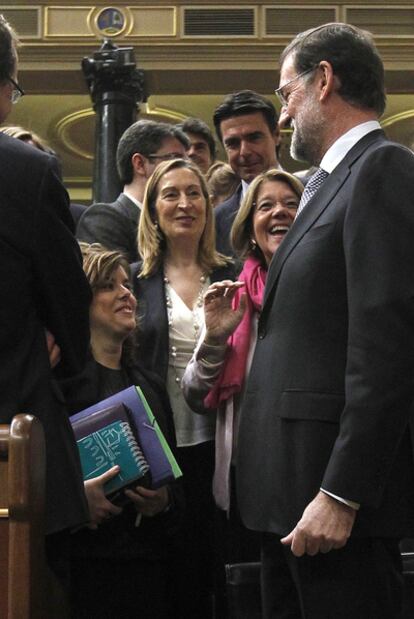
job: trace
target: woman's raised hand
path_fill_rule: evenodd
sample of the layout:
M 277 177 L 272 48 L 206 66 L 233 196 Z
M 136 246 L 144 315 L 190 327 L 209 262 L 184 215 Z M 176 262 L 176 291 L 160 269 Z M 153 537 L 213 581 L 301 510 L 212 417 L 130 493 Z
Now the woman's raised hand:
M 232 301 L 235 294 L 238 289 L 244 286 L 244 282 L 225 280 L 220 282 L 216 282 L 210 285 L 204 297 L 204 307 L 206 331 L 206 335 L 204 340 L 206 344 L 215 345 L 221 345 L 225 344 L 228 338 L 234 331 L 240 323 L 247 305 L 246 293 L 241 293 L 239 304 L 236 309 L 232 309 Z

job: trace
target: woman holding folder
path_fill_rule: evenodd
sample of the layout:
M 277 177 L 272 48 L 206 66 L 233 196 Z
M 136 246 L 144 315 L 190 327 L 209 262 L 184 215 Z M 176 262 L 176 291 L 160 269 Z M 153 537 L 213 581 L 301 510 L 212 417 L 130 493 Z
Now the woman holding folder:
M 119 469 L 114 467 L 102 475 L 84 483 L 90 510 L 89 527 L 72 534 L 71 593 L 72 615 L 75 619 L 105 617 L 128 618 L 138 616 L 143 619 L 168 619 L 168 587 L 166 569 L 167 538 L 173 533 L 179 518 L 181 498 L 179 488 L 174 484 L 153 490 L 139 485 L 123 492 L 130 501 L 122 508 L 112 503 L 104 494 L 103 485 L 117 474 Z M 142 390 L 170 446 L 175 444 L 172 414 L 167 393 L 159 378 L 141 367 L 134 356 L 134 337 L 136 329 L 136 301 L 131 291 L 128 262 L 119 252 L 106 250 L 98 244 L 90 245 L 82 244 L 84 270 L 94 293 L 90 309 L 91 346 L 87 366 L 81 375 L 63 385 L 71 414 L 78 412 L 132 385 L 138 385 Z

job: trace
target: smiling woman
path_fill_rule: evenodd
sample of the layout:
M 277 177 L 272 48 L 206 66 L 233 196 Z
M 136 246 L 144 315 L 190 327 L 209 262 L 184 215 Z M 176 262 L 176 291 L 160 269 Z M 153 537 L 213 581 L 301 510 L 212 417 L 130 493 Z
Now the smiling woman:
M 125 492 L 131 501 L 122 510 L 106 498 L 103 485 L 119 471 L 113 468 L 102 475 L 84 483 L 90 514 L 90 528 L 95 530 L 84 529 L 73 535 L 71 542 L 71 596 L 72 614 L 78 618 L 119 617 L 133 617 L 138 612 L 143 619 L 166 619 L 168 603 L 166 597 L 166 550 L 170 529 L 180 510 L 180 489 L 174 484 L 153 490 L 139 486 Z M 166 391 L 158 377 L 141 369 L 135 345 L 136 315 L 136 301 L 131 289 L 129 264 L 120 252 L 107 250 L 100 245 L 82 243 L 83 267 L 93 293 L 90 309 L 91 353 L 82 374 L 64 382 L 62 386 L 71 413 L 75 413 L 132 385 L 140 386 L 167 440 L 174 446 L 172 413 Z M 136 528 L 137 512 L 143 516 L 140 526 Z
M 229 540 L 227 562 L 238 562 L 258 560 L 258 537 L 243 527 L 239 518 L 235 497 L 234 478 L 235 447 L 237 443 L 238 419 L 242 401 L 243 388 L 248 374 L 257 335 L 257 322 L 261 308 L 268 266 L 294 221 L 303 188 L 301 182 L 294 176 L 278 169 L 273 169 L 259 175 L 251 184 L 239 210 L 233 225 L 231 239 L 237 255 L 245 263 L 238 282 L 223 281 L 210 285 L 204 300 L 205 331 L 190 362 L 187 367 L 182 380 L 184 395 L 189 405 L 198 412 L 208 414 L 216 411 L 216 453 L 213 486 L 214 497 L 218 506 L 227 512 L 226 526 Z
M 141 214 L 138 234 L 139 252 L 144 260 L 132 268 L 134 290 L 137 297 L 140 319 L 139 344 L 141 353 L 152 370 L 158 373 L 166 385 L 172 404 L 178 448 L 178 460 L 182 469 L 187 510 L 176 546 L 176 560 L 170 571 L 176 575 L 176 616 L 181 619 L 210 618 L 213 580 L 214 548 L 213 532 L 214 506 L 211 489 L 214 460 L 215 415 L 196 416 L 185 401 L 181 389 L 181 378 L 204 326 L 203 296 L 210 282 L 226 278 L 234 278 L 234 271 L 227 259 L 215 251 L 214 220 L 206 183 L 198 167 L 187 161 L 179 159 L 159 165 L 148 181 Z
M 115 345 L 118 341 L 122 343 L 136 326 L 135 312 L 136 308 L 136 301 L 131 292 L 131 286 L 125 265 L 120 264 L 95 287 L 93 299 L 90 309 L 90 321 L 92 340 L 92 348 L 96 350 L 100 348 L 98 343 L 105 339 L 112 339 Z M 116 364 L 119 366 L 120 361 Z

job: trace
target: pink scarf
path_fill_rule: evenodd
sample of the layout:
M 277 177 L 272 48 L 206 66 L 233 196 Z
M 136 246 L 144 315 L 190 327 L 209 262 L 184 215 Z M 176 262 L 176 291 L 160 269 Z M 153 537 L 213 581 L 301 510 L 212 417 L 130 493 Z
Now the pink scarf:
M 238 280 L 245 282 L 245 286 L 236 291 L 232 304 L 233 308 L 238 307 L 240 297 L 243 292 L 247 292 L 247 307 L 240 324 L 228 340 L 229 351 L 221 372 L 214 386 L 203 402 L 207 408 L 216 408 L 221 402 L 226 401 L 232 394 L 240 392 L 244 381 L 251 337 L 251 328 L 254 312 L 260 312 L 262 304 L 267 272 L 257 258 L 251 256 L 247 258 Z

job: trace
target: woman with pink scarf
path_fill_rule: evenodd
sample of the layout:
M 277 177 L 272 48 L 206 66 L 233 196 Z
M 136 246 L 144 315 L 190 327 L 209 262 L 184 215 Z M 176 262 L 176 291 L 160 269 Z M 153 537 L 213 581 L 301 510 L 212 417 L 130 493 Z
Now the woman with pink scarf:
M 240 412 L 244 386 L 249 371 L 257 336 L 257 324 L 262 302 L 268 267 L 275 252 L 293 223 L 304 186 L 295 176 L 280 170 L 273 169 L 256 177 L 250 186 L 234 222 L 231 233 L 231 243 L 244 265 L 237 282 L 225 281 L 213 283 L 204 296 L 205 328 L 193 357 L 187 367 L 182 380 L 184 395 L 192 409 L 202 414 L 212 409 L 217 409 L 216 434 L 216 458 L 213 491 L 217 506 L 226 512 L 231 521 L 238 521 L 235 499 L 232 467 L 237 447 L 238 416 Z M 246 560 L 241 549 L 237 556 L 232 551 L 229 560 Z M 237 538 L 236 546 L 241 542 Z

